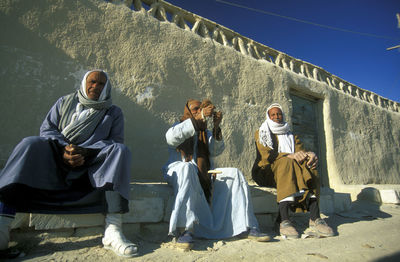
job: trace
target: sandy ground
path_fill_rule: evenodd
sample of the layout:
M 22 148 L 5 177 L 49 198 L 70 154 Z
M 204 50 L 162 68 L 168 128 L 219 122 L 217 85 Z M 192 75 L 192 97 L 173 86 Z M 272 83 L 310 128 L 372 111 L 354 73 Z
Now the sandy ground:
M 380 206 L 354 201 L 352 211 L 333 215 L 326 218 L 337 234 L 334 238 L 316 238 L 310 237 L 293 240 L 286 240 L 275 234 L 271 228 L 263 228 L 263 232 L 270 232 L 274 237 L 273 242 L 261 243 L 246 239 L 233 239 L 216 241 L 206 240 L 197 240 L 193 251 L 182 251 L 175 248 L 170 238 L 166 236 L 166 226 L 155 227 L 151 230 L 141 230 L 125 227 L 126 236 L 139 245 L 140 251 L 137 257 L 128 259 L 130 261 L 250 261 L 385 261 L 400 261 L 400 206 L 394 205 L 384 205 Z M 17 248 L 23 251 L 23 257 L 4 261 L 127 261 L 127 259 L 117 256 L 111 251 L 103 249 L 101 244 L 102 228 L 88 228 L 88 229 L 53 231 L 27 231 L 13 230 L 12 235 L 12 243 Z M 300 232 L 305 232 L 307 225 L 307 215 L 298 215 L 293 218 Z

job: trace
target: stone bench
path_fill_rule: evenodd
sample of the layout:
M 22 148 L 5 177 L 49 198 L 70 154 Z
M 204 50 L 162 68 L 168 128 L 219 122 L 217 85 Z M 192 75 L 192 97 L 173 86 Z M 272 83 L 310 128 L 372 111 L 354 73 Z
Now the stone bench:
M 165 183 L 132 183 L 129 204 L 130 212 L 123 215 L 123 220 L 124 224 L 154 224 L 161 223 L 168 224 L 174 199 L 172 188 Z M 23 228 L 30 227 L 36 230 L 44 230 L 70 228 L 91 227 L 104 225 L 104 214 L 58 215 L 36 214 L 18 213 L 13 224 L 13 228 Z M 273 222 L 278 211 L 278 207 L 276 203 L 276 190 L 271 188 L 259 187 L 255 185 L 250 185 L 250 190 L 255 214 L 261 226 L 268 227 L 273 225 Z M 331 189 L 321 188 L 320 209 L 322 213 L 327 214 L 349 210 L 351 205 L 350 195 L 343 193 L 336 193 Z

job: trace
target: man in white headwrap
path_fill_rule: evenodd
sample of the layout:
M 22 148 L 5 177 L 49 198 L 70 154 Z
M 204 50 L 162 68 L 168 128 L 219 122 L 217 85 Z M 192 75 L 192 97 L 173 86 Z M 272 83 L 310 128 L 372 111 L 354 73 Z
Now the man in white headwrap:
M 267 108 L 265 121 L 255 133 L 257 156 L 252 169 L 252 178 L 260 186 L 277 187 L 277 201 L 279 205 L 279 211 L 278 222 L 280 222 L 279 230 L 281 235 L 288 238 L 298 238 L 299 234 L 292 224 L 289 219 L 289 208 L 298 211 L 310 211 L 310 219 L 309 224 L 311 229 L 320 236 L 333 236 L 333 231 L 320 216 L 318 204 L 319 184 L 316 169 L 318 162 L 318 158 L 314 152 L 306 152 L 298 137 L 291 132 L 288 123 L 284 121 L 284 116 L 282 112 L 282 108 L 279 104 L 275 103 Z
M 106 213 L 106 226 L 104 236 L 102 240 L 104 247 L 112 250 L 120 256 L 130 257 L 137 254 L 137 246 L 126 239 L 121 231 L 122 213 L 128 212 L 131 154 L 129 150 L 124 144 L 124 122 L 122 110 L 111 102 L 111 85 L 107 74 L 101 70 L 94 70 L 86 73 L 83 78 L 80 89 L 73 93 L 62 97 L 56 102 L 47 115 L 40 128 L 40 136 L 25 137 L 14 149 L 0 175 L 0 250 L 0 254 L 7 255 L 10 226 L 16 212 L 35 213 L 62 214 Z

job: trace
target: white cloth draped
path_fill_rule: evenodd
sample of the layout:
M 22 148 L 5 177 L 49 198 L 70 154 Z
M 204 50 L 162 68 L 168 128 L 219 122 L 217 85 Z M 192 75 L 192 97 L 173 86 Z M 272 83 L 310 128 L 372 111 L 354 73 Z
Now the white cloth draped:
M 278 153 L 294 153 L 295 146 L 294 145 L 294 137 L 290 130 L 288 123 L 284 121 L 284 114 L 283 117 L 283 123 L 277 123 L 271 120 L 269 116 L 268 111 L 273 108 L 277 108 L 281 109 L 283 115 L 282 107 L 279 104 L 275 103 L 267 108 L 266 113 L 266 119 L 260 127 L 259 130 L 259 141 L 262 145 L 267 146 L 273 149 L 272 134 L 276 134 L 279 142 L 278 145 Z
M 81 124 L 87 120 L 91 115 L 96 113 L 96 110 L 94 108 L 86 107 L 79 101 L 75 107 L 75 111 L 72 116 L 70 121 L 67 126 L 65 126 L 61 133 L 65 136 L 72 130 L 77 126 Z M 111 86 L 108 75 L 102 70 L 98 69 L 96 70 L 92 70 L 87 72 L 84 76 L 81 82 L 80 91 L 84 98 L 89 100 L 86 90 L 86 80 L 89 74 L 93 72 L 101 72 L 105 74 L 106 78 L 106 82 L 104 87 L 97 101 L 100 103 L 104 101 L 110 97 Z

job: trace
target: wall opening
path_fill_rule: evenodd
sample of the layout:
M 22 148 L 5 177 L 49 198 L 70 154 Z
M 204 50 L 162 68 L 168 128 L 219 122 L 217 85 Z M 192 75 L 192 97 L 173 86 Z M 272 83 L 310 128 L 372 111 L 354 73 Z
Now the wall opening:
M 292 129 L 293 133 L 298 135 L 303 143 L 307 151 L 312 151 L 316 153 L 319 160 L 318 171 L 321 186 L 325 187 L 329 187 L 329 183 L 327 171 L 325 138 L 323 128 L 323 116 L 322 112 L 323 103 L 323 99 L 322 99 L 305 94 L 296 90 L 291 90 L 290 94 L 292 102 L 292 109 L 291 113 Z

